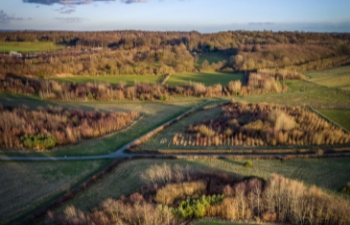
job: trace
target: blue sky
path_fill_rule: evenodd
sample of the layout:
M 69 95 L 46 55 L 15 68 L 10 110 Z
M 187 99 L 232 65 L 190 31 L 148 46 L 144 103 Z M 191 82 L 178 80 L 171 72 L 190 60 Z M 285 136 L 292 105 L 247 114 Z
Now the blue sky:
M 129 29 L 152 30 L 185 30 L 196 30 L 202 32 L 212 32 L 241 29 L 248 30 L 297 30 L 325 32 L 350 32 L 350 0 L 218 0 L 0 0 L 0 29 L 25 29 L 48 30 L 118 30 Z

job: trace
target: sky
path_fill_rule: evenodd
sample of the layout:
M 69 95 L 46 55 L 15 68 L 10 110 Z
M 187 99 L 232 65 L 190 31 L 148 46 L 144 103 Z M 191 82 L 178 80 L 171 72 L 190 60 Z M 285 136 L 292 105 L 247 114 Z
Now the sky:
M 0 30 L 73 30 L 82 31 L 115 30 L 127 30 L 188 31 L 195 30 L 204 33 L 232 30 L 257 30 L 330 32 L 350 32 L 350 0 L 0 0 Z

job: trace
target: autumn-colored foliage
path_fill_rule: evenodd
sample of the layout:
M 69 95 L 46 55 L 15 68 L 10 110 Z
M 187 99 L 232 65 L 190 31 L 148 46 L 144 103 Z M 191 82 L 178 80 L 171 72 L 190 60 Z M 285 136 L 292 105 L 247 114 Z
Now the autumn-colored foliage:
M 309 110 L 299 107 L 285 107 L 266 104 L 262 103 L 258 104 L 253 104 L 233 102 L 231 104 L 223 106 L 221 114 L 216 118 L 196 124 L 192 124 L 187 128 L 187 132 L 183 134 L 175 134 L 172 140 L 172 144 L 176 146 L 187 144 L 194 146 L 218 146 L 222 145 L 237 146 L 296 145 L 325 145 L 346 144 L 350 142 L 350 135 L 341 129 L 336 127 Z
M 36 53 L 37 57 L 24 59 L 20 58 L 0 57 L 0 74 L 15 73 L 21 75 L 29 75 L 41 77 L 49 77 L 56 74 L 94 75 L 124 75 L 135 74 L 140 75 L 147 74 L 162 75 L 175 72 L 196 72 L 200 70 L 224 70 L 251 71 L 261 69 L 287 69 L 295 71 L 318 70 L 346 64 L 350 61 L 349 55 L 350 51 L 349 34 L 341 33 L 276 32 L 266 31 L 231 31 L 207 34 L 202 34 L 196 31 L 188 32 L 162 32 L 128 31 L 95 32 L 92 36 L 90 32 L 72 32 L 62 31 L 58 32 L 32 31 L 24 32 L 0 32 L 0 41 L 10 42 L 15 41 L 49 42 L 59 43 L 68 47 L 61 50 L 49 53 Z M 207 59 L 199 63 L 198 54 L 218 53 L 231 60 L 208 63 Z
M 9 108 L 0 107 L 0 146 L 6 149 L 10 149 L 14 148 L 19 149 L 26 148 L 42 150 L 52 148 L 56 145 L 62 145 L 76 143 L 82 139 L 87 139 L 96 137 L 119 130 L 125 127 L 137 118 L 139 114 L 134 112 L 130 113 L 118 112 L 90 112 L 79 110 L 72 110 L 50 107 L 46 109 L 40 108 L 35 110 L 25 107 Z
M 199 172 L 194 172 L 191 181 L 181 182 L 170 180 L 159 188 L 155 186 L 143 190 L 141 194 L 137 192 L 127 197 L 123 197 L 119 200 L 106 199 L 99 208 L 89 212 L 83 212 L 71 206 L 66 207 L 63 215 L 49 218 L 51 223 L 56 222 L 63 224 L 130 224 L 138 224 L 167 225 L 180 224 L 195 218 L 211 217 L 234 221 L 257 221 L 269 223 L 300 224 L 310 225 L 315 224 L 321 225 L 332 224 L 345 225 L 350 223 L 350 217 L 348 213 L 350 206 L 348 201 L 338 196 L 328 194 L 314 186 L 309 187 L 300 182 L 287 179 L 279 175 L 273 174 L 266 181 L 256 178 L 249 178 L 241 180 L 235 180 L 229 179 L 223 175 L 213 174 L 203 174 Z M 172 170 L 167 164 L 162 165 Z M 158 169 L 154 167 L 149 170 Z
M 0 91 L 2 91 L 19 94 L 27 94 L 31 95 L 37 93 L 42 99 L 65 100 L 122 100 L 126 99 L 133 100 L 167 100 L 168 96 L 181 95 L 179 96 L 216 97 L 238 95 L 244 95 L 266 93 L 278 93 L 282 91 L 281 86 L 278 81 L 278 78 L 264 73 L 252 73 L 248 75 L 248 82 L 243 84 L 241 81 L 230 81 L 226 87 L 220 84 L 216 84 L 211 86 L 206 86 L 201 83 L 193 83 L 176 86 L 172 86 L 156 84 L 149 84 L 137 83 L 133 85 L 124 85 L 126 84 L 113 85 L 105 83 L 66 83 L 40 79 L 30 78 L 25 78 L 13 75 L 0 76 Z

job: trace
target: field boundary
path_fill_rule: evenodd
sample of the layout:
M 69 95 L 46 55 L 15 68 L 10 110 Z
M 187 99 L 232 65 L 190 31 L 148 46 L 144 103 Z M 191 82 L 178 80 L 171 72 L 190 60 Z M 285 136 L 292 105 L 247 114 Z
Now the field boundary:
M 320 117 L 324 119 L 328 122 L 332 124 L 334 126 L 339 128 L 345 132 L 346 133 L 350 134 L 350 132 L 345 128 L 340 125 L 332 120 L 326 116 L 319 112 L 315 109 L 310 106 L 307 107 L 311 110 L 309 111 L 311 111 L 315 113 Z
M 253 148 L 247 149 L 211 149 L 207 150 L 199 149 L 170 149 L 142 150 L 132 152 L 134 153 L 142 153 L 147 152 L 151 154 L 177 155 L 179 154 L 184 155 L 191 155 L 195 154 L 200 155 L 212 154 L 210 155 L 227 154 L 247 155 L 256 154 L 284 154 L 288 155 L 305 154 L 316 154 L 321 155 L 326 153 L 330 154 L 339 153 L 345 153 L 350 152 L 350 145 L 345 145 L 343 146 L 295 146 L 281 146 L 281 148 L 265 148 L 251 149 Z

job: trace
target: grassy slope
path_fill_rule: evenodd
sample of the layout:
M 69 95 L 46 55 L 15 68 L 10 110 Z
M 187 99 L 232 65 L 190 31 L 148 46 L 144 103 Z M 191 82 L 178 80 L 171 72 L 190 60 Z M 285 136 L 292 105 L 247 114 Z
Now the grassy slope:
M 321 85 L 329 87 L 340 88 L 340 89 L 350 91 L 350 65 L 346 65 L 348 66 L 344 66 L 330 69 L 327 70 L 310 72 L 305 73 L 305 74 L 309 79 L 310 81 L 318 84 Z
M 229 81 L 236 80 L 242 80 L 243 78 L 243 74 L 241 73 L 234 73 L 236 74 L 231 73 L 209 72 L 203 72 L 201 73 L 193 73 L 175 74 L 171 75 L 170 79 L 167 82 L 167 84 L 172 85 L 176 85 L 187 84 L 191 82 L 202 83 L 206 85 L 211 85 L 220 83 L 222 85 L 227 85 Z
M 330 88 L 322 86 L 312 83 L 308 81 L 287 81 L 286 83 L 290 90 L 286 93 L 277 94 L 259 95 L 248 96 L 242 97 L 235 97 L 235 99 L 248 102 L 254 103 L 265 102 L 275 104 L 287 105 L 292 106 L 311 106 L 317 109 L 335 109 L 341 108 L 346 109 L 350 109 L 350 94 L 336 88 Z
M 319 110 L 317 111 L 324 115 L 328 118 L 340 125 L 349 131 L 350 131 L 350 110 L 334 109 L 336 110 Z
M 134 160 L 123 163 L 103 179 L 86 190 L 67 203 L 66 205 L 55 211 L 60 214 L 67 205 L 73 205 L 80 209 L 87 210 L 97 206 L 103 201 L 108 198 L 118 198 L 124 195 L 128 195 L 138 190 L 143 183 L 140 177 L 141 173 L 154 164 L 161 164 L 165 162 L 170 165 L 180 164 L 184 166 L 188 165 L 197 170 L 209 172 L 227 173 L 230 177 L 235 178 L 245 176 L 258 176 L 266 179 L 271 173 L 278 173 L 288 178 L 295 179 L 302 181 L 309 185 L 315 185 L 328 190 L 336 191 L 350 181 L 350 173 L 348 173 L 350 166 L 350 158 L 339 158 L 335 159 L 303 159 L 287 161 L 271 160 L 254 160 L 252 169 L 244 166 L 245 161 L 241 160 L 229 160 L 225 159 L 219 160 L 162 160 L 150 159 Z
M 100 161 L 83 161 L 61 162 L 0 162 L 0 178 L 1 182 L 0 187 L 0 221 L 3 222 L 14 216 L 19 216 L 23 211 L 31 209 L 64 191 L 68 190 L 75 184 L 80 182 L 85 178 L 111 161 L 102 160 Z
M 131 101 L 109 102 L 58 102 L 42 101 L 37 98 L 26 96 L 21 96 L 5 94 L 0 94 L 0 103 L 4 105 L 10 105 L 12 106 L 24 104 L 28 105 L 33 108 L 40 106 L 46 107 L 47 105 L 51 105 L 61 107 L 79 108 L 85 110 L 119 111 L 136 111 L 145 114 L 134 125 L 118 133 L 108 135 L 104 137 L 82 141 L 75 145 L 63 146 L 57 148 L 56 151 L 33 152 L 23 153 L 10 153 L 7 151 L 0 151 L 0 154 L 15 155 L 38 155 L 53 156 L 86 155 L 92 155 L 105 154 L 116 151 L 119 148 L 134 139 L 165 122 L 177 115 L 200 103 L 202 100 L 197 98 L 181 99 L 168 102 L 147 102 Z
M 60 49 L 64 48 L 62 47 L 64 46 L 57 45 L 52 42 L 0 42 L 0 52 L 8 52 L 12 51 L 25 52 L 33 52 L 46 51 L 50 51 Z

